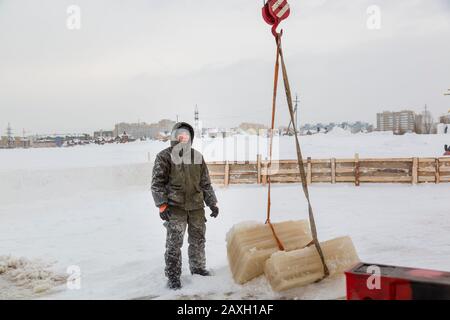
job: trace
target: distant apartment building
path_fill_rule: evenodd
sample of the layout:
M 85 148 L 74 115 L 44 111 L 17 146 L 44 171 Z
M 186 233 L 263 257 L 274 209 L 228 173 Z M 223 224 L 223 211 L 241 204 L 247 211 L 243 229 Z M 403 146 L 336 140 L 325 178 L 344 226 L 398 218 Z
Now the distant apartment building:
M 140 123 L 120 123 L 115 125 L 113 132 L 116 137 L 123 134 L 124 132 L 129 136 L 136 139 L 144 138 L 148 138 L 157 139 L 162 133 L 166 133 L 171 131 L 175 123 L 176 122 L 169 120 L 165 119 L 156 123 L 148 124 L 144 122 Z
M 395 112 L 385 111 L 381 113 L 377 113 L 377 131 L 391 131 L 398 134 L 401 134 L 409 132 L 416 132 L 416 116 L 414 111 L 404 110 L 399 112 Z

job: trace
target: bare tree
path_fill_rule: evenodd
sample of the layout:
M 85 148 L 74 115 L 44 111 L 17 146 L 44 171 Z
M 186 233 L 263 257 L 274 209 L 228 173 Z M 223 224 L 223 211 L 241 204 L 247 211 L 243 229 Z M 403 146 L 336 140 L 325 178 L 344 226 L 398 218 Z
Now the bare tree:
M 431 134 L 432 132 L 433 123 L 433 119 L 432 115 L 430 111 L 429 112 L 426 104 L 423 112 L 422 115 L 423 127 L 425 135 L 426 134 Z

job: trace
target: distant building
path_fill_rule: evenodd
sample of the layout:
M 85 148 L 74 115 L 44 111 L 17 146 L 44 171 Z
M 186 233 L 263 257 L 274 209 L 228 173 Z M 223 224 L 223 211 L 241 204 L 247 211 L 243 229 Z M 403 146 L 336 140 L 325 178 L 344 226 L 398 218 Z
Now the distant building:
M 391 131 L 397 134 L 401 134 L 409 132 L 416 132 L 416 116 L 414 111 L 404 110 L 399 112 L 395 112 L 385 111 L 381 113 L 377 113 L 377 131 Z
M 249 133 L 256 134 L 261 130 L 266 130 L 267 128 L 267 126 L 262 124 L 254 123 L 250 123 L 244 122 L 239 125 L 238 129 L 245 132 Z
M 0 148 L 27 148 L 31 147 L 31 142 L 29 138 L 23 137 L 17 137 L 19 136 L 14 137 L 2 136 L 0 139 Z
M 170 132 L 175 124 L 175 122 L 170 120 L 165 119 L 156 123 L 148 124 L 144 122 L 140 123 L 122 123 L 116 124 L 113 133 L 115 137 L 119 136 L 125 132 L 131 137 L 136 139 L 147 138 L 157 139 L 161 133 L 166 133 Z
M 57 139 L 41 139 L 33 142 L 32 147 L 35 148 L 53 148 L 58 146 L 56 140 Z
M 125 132 L 129 135 L 137 139 L 139 139 L 145 137 L 150 137 L 152 134 L 152 129 L 150 125 L 144 122 L 140 123 L 119 123 L 115 125 L 114 134 L 115 138 L 116 137 L 120 136 Z
M 105 131 L 101 130 L 99 131 L 95 131 L 93 137 L 95 138 L 93 139 L 104 138 L 112 138 L 117 137 L 114 135 L 114 131 Z
M 439 122 L 436 126 L 436 130 L 438 134 L 450 134 L 450 109 L 449 112 L 439 117 Z
M 77 134 L 65 134 L 53 135 L 45 137 L 41 137 L 41 138 L 45 138 L 51 140 L 56 140 L 54 141 L 61 139 L 64 141 L 77 140 L 86 144 L 90 142 L 89 141 L 93 138 L 88 134 L 84 133 L 79 133 Z
M 440 123 L 438 123 L 436 127 L 436 130 L 438 134 L 450 134 L 450 124 Z
M 449 112 L 446 114 L 439 117 L 439 123 L 446 124 L 450 124 L 450 109 Z
M 216 128 L 204 128 L 203 131 L 203 135 L 209 138 L 225 138 L 237 133 L 241 133 L 243 132 L 238 130 L 236 131 L 232 129 Z
M 215 138 L 220 137 L 218 136 L 222 133 L 220 133 L 218 128 L 208 128 L 207 130 L 206 128 L 206 133 L 207 137 L 211 138 Z
M 163 142 L 169 141 L 171 136 L 170 133 L 164 132 L 160 132 L 156 137 L 155 139 L 161 141 L 165 141 Z
M 0 148 L 4 148 L 8 147 L 8 137 L 4 136 L 3 135 L 0 139 Z

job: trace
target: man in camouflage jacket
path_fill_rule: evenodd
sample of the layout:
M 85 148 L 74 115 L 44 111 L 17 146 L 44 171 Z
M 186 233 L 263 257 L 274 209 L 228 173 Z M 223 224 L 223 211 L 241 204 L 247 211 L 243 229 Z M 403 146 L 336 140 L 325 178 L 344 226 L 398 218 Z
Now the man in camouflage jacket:
M 191 147 L 194 136 L 194 130 L 189 124 L 182 122 L 174 126 L 171 136 L 171 146 L 163 150 L 156 156 L 152 176 L 151 190 L 155 205 L 159 208 L 160 216 L 167 230 L 165 260 L 166 264 L 165 273 L 168 278 L 168 285 L 172 290 L 181 288 L 180 278 L 182 262 L 181 249 L 186 228 L 188 229 L 188 252 L 190 269 L 191 273 L 206 276 L 211 274 L 206 270 L 205 243 L 206 220 L 205 216 L 204 203 L 212 210 L 211 217 L 216 218 L 219 212 L 216 195 L 212 187 L 207 166 L 201 153 Z

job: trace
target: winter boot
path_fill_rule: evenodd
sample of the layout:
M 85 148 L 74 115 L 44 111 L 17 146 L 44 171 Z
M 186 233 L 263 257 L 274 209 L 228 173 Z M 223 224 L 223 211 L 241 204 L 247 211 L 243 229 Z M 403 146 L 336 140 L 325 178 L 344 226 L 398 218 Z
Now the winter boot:
M 167 285 L 170 289 L 174 290 L 178 290 L 182 288 L 181 283 L 179 278 L 169 278 L 168 281 Z
M 191 272 L 192 275 L 198 274 L 196 275 L 207 276 L 211 276 L 211 274 L 208 270 L 204 269 L 195 269 L 191 270 Z

